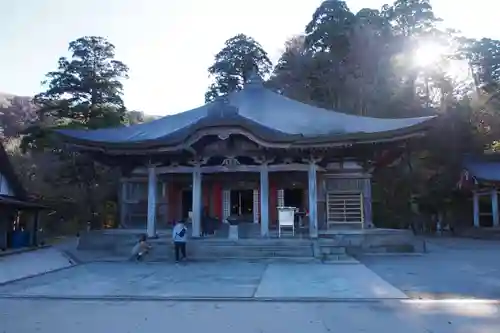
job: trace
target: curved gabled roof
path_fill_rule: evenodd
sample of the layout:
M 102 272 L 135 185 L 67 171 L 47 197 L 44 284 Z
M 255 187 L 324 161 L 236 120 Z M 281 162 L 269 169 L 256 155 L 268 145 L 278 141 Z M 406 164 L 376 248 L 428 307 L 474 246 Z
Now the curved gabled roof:
M 227 127 L 236 126 L 241 127 L 266 141 L 273 142 L 317 142 L 339 141 L 345 139 L 354 140 L 366 137 L 375 141 L 379 135 L 386 137 L 390 135 L 405 135 L 422 129 L 422 124 L 435 117 L 426 117 L 395 119 L 384 119 L 351 115 L 316 107 L 293 100 L 265 88 L 260 80 L 255 78 L 240 91 L 234 92 L 222 99 L 191 110 L 161 118 L 148 123 L 109 129 L 87 130 L 59 130 L 58 132 L 71 141 L 76 141 L 83 145 L 102 146 L 119 146 L 124 147 L 157 145 L 162 144 L 168 146 L 179 143 L 195 131 L 205 128 L 223 126 Z

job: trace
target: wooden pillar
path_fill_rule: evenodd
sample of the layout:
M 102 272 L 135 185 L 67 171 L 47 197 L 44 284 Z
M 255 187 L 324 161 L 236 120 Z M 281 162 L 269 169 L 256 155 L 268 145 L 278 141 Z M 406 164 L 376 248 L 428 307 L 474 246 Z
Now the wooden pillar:
M 496 188 L 495 188 L 491 190 L 491 197 L 492 215 L 493 223 L 492 223 L 494 227 L 498 227 L 499 225 L 499 220 L 498 201 L 498 193 Z
M 480 223 L 479 216 L 480 218 L 479 203 L 479 196 L 477 192 L 475 190 L 473 193 L 473 213 L 474 223 L 474 227 L 480 227 Z
M 269 233 L 269 178 L 268 165 L 264 163 L 261 165 L 260 176 L 260 201 L 261 231 L 261 237 L 268 237 Z
M 156 222 L 157 228 L 165 228 L 169 227 L 169 217 L 171 208 L 170 204 L 169 189 L 169 183 L 165 181 L 159 181 L 157 186 L 161 186 L 161 193 L 158 198 L 159 202 L 157 204 L 157 217 L 162 219 Z
M 193 172 L 192 196 L 192 237 L 195 238 L 200 237 L 201 226 L 202 194 L 202 174 L 198 165 Z
M 270 217 L 271 221 L 269 221 L 273 224 L 276 224 L 277 216 L 277 190 L 276 185 L 274 185 L 271 181 L 269 192 L 269 197 Z
M 147 236 L 151 238 L 156 236 L 156 214 L 157 192 L 157 187 L 156 166 L 148 166 L 148 199 L 147 222 Z
M 33 210 L 33 217 L 32 215 L 33 220 L 31 234 L 31 246 L 37 246 L 38 244 L 38 240 L 39 220 L 39 210 L 35 210 L 34 212 Z
M 168 200 L 168 208 L 167 217 L 168 225 L 171 226 L 175 224 L 175 220 L 177 219 L 177 213 L 178 209 L 177 207 L 178 203 L 177 196 L 176 187 L 172 182 L 168 182 L 167 184 Z
M 123 180 L 121 183 L 119 194 L 120 206 L 119 204 L 120 210 L 120 225 L 122 228 L 127 225 L 128 207 L 126 200 L 127 198 L 127 190 L 128 186 L 129 186 L 127 181 Z
M 318 230 L 317 207 L 317 165 L 313 162 L 309 162 L 308 179 L 308 185 L 309 207 L 309 222 L 310 238 L 318 238 Z
M 368 228 L 372 228 L 373 226 L 372 209 L 372 199 L 371 182 L 371 178 L 366 178 L 364 179 L 363 194 L 363 205 L 364 223 L 364 227 Z

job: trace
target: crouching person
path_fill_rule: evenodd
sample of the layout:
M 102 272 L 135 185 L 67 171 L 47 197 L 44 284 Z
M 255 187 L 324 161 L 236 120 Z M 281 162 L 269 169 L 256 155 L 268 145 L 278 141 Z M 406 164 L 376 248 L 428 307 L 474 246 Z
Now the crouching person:
M 175 253 L 175 258 L 176 262 L 179 262 L 180 258 L 180 254 L 182 254 L 182 259 L 186 259 L 186 251 L 187 233 L 187 229 L 183 222 L 182 221 L 178 221 L 173 228 L 172 237 L 174 243 Z
M 132 250 L 132 259 L 134 259 L 138 261 L 142 260 L 146 254 L 148 254 L 151 248 L 151 245 L 147 243 L 147 239 L 146 235 L 141 235 L 140 239 L 139 240 L 134 246 Z

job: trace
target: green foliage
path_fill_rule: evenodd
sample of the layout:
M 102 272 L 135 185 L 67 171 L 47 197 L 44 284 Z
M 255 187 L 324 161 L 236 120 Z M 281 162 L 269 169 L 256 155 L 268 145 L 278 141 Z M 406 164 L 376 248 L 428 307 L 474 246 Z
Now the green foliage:
M 225 41 L 225 46 L 220 52 L 216 54 L 214 63 L 208 70 L 214 82 L 209 88 L 205 96 L 206 103 L 213 100 L 217 97 L 225 95 L 233 91 L 240 90 L 250 77 L 250 75 L 254 70 L 261 76 L 268 74 L 272 68 L 272 64 L 266 52 L 259 43 L 252 38 L 243 34 L 239 34 Z
M 347 54 L 349 47 L 349 35 L 355 21 L 355 15 L 351 13 L 345 2 L 346 1 L 330 0 L 322 3 L 315 12 L 311 21 L 305 28 L 307 46 L 316 52 L 327 52 L 338 61 L 342 61 Z
M 114 193 L 118 176 L 115 171 L 96 163 L 91 156 L 62 150 L 57 139 L 54 135 L 54 130 L 61 128 L 77 128 L 94 129 L 119 126 L 125 123 L 126 111 L 122 97 L 123 87 L 121 80 L 127 78 L 128 69 L 126 65 L 115 59 L 115 47 L 104 38 L 91 36 L 77 39 L 69 44 L 69 50 L 72 58 L 60 57 L 57 70 L 47 73 L 44 83 L 47 89 L 34 97 L 34 103 L 39 107 L 37 121 L 25 131 L 21 148 L 34 154 L 40 151 L 57 156 L 59 161 L 51 172 L 58 177 L 52 177 L 51 182 L 67 189 L 74 189 L 68 196 L 79 205 L 78 214 L 79 219 L 97 226 L 99 218 L 100 204 L 109 193 Z
M 56 119 L 58 124 L 75 125 L 90 129 L 116 126 L 124 122 L 125 108 L 122 98 L 123 90 L 121 79 L 127 78 L 128 67 L 121 62 L 114 59 L 115 53 L 115 46 L 103 38 L 91 36 L 79 38 L 69 44 L 69 50 L 72 54 L 71 60 L 64 57 L 59 59 L 57 70 L 50 72 L 46 75 L 47 79 L 43 83 L 47 86 L 47 90 L 34 97 L 35 103 L 40 106 L 39 114 L 42 119 L 47 117 Z
M 63 57 L 59 58 L 57 70 L 46 73 L 46 80 L 42 82 L 47 88 L 44 92 L 37 94 L 33 100 L 38 107 L 38 118 L 36 122 L 25 130 L 22 146 L 23 150 L 32 149 L 43 149 L 47 147 L 53 147 L 54 140 L 50 138 L 51 129 L 60 128 L 80 128 L 93 129 L 107 127 L 115 127 L 123 123 L 126 110 L 122 97 L 123 93 L 123 87 L 121 80 L 127 78 L 128 67 L 120 61 L 114 59 L 115 53 L 115 46 L 102 37 L 89 36 L 91 37 L 83 37 L 69 43 L 69 50 L 72 55 L 70 59 Z
M 398 0 L 379 9 L 365 8 L 356 13 L 351 12 L 345 1 L 329 0 L 323 2 L 314 12 L 303 33 L 286 42 L 284 51 L 274 69 L 265 50 L 251 37 L 239 34 L 227 40 L 208 71 L 213 81 L 205 96 L 207 102 L 242 88 L 253 70 L 263 77 L 271 73 L 268 85 L 280 93 L 303 102 L 348 113 L 376 117 L 394 118 L 441 115 L 435 127 L 424 140 L 405 142 L 407 152 L 392 164 L 375 170 L 373 186 L 375 222 L 384 221 L 377 226 L 406 227 L 411 219 L 411 201 L 416 197 L 428 213 L 449 209 L 449 202 L 456 197 L 455 187 L 465 154 L 481 153 L 485 149 L 498 150 L 500 139 L 500 41 L 485 38 L 477 40 L 462 37 L 452 30 L 440 31 L 430 0 Z M 80 215 L 91 221 L 98 213 L 98 205 L 113 188 L 117 175 L 114 171 L 96 164 L 88 157 L 77 154 L 62 154 L 51 134 L 54 128 L 72 127 L 93 129 L 141 123 L 149 120 L 139 111 L 126 112 L 123 101 L 121 80 L 127 77 L 127 66 L 114 59 L 114 46 L 101 37 L 84 37 L 70 43 L 71 58 L 60 58 L 57 70 L 47 74 L 46 90 L 35 97 L 34 101 L 40 107 L 36 124 L 27 130 L 22 145 L 39 158 L 36 148 L 58 157 L 58 161 L 44 161 L 46 170 L 53 171 L 50 183 L 64 190 L 65 196 L 78 199 Z M 447 51 L 426 65 L 419 64 L 415 51 L 430 41 L 446 46 Z M 458 60 L 465 62 L 474 82 L 459 82 L 448 69 Z M 26 174 L 32 174 L 32 165 L 26 165 Z
M 407 226 L 410 216 L 410 199 L 416 196 L 431 211 L 448 210 L 450 199 L 456 197 L 455 189 L 465 154 L 481 154 L 485 148 L 497 149 L 500 141 L 500 85 L 500 42 L 488 39 L 474 40 L 461 37 L 455 30 L 437 30 L 438 19 L 433 12 L 431 2 L 427 0 L 398 0 L 392 5 L 386 5 L 379 10 L 366 8 L 352 14 L 343 1 L 324 1 L 315 12 L 303 35 L 295 37 L 286 43 L 285 49 L 274 70 L 269 83 L 276 90 L 290 97 L 311 104 L 353 114 L 393 118 L 441 115 L 434 129 L 424 140 L 406 143 L 410 150 L 398 163 L 376 170 L 374 176 L 375 211 L 380 220 L 392 225 Z M 445 51 L 426 65 L 420 65 L 416 58 L 417 50 L 428 43 L 442 45 Z M 451 70 L 458 60 L 464 63 L 472 75 L 473 81 L 459 81 Z
M 384 14 L 392 24 L 395 34 L 407 37 L 411 37 L 431 33 L 435 28 L 435 24 L 440 20 L 434 14 L 430 0 L 396 0 L 392 6 L 383 8 Z

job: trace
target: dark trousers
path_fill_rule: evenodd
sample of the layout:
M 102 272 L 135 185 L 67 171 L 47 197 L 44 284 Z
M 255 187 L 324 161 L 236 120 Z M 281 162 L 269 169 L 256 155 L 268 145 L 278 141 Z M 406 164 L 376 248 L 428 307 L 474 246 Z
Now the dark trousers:
M 175 252 L 175 260 L 178 261 L 179 261 L 179 252 L 181 252 L 183 258 L 186 258 L 186 242 L 174 242 Z

